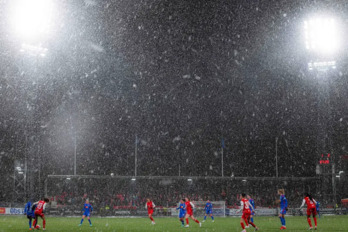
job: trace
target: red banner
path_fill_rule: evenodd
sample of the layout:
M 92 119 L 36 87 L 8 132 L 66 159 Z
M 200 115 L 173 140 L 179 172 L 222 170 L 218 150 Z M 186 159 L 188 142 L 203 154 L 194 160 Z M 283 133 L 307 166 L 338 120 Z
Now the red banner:
M 0 214 L 5 214 L 6 212 L 6 208 L 0 208 Z

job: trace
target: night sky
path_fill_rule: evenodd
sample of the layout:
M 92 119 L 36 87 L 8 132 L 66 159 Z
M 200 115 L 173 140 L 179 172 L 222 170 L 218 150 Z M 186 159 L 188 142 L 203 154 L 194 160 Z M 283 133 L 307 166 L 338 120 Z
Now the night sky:
M 348 85 L 347 80 L 347 46 L 342 48 L 336 58 L 337 69 L 324 72 L 309 71 L 307 65 L 310 59 L 304 45 L 303 36 L 303 20 L 317 12 L 333 15 L 342 21 L 344 34 L 347 23 L 348 3 L 328 1 L 265 0 L 241 1 L 212 1 L 192 0 L 188 1 L 158 0 L 57 1 L 57 14 L 52 35 L 41 44 L 48 49 L 46 57 L 38 57 L 19 52 L 22 39 L 14 36 L 9 25 L 9 15 L 5 13 L 11 2 L 2 0 L 0 4 L 0 139 L 0 175 L 13 171 L 14 160 L 30 160 L 33 168 L 38 168 L 45 174 L 73 174 L 74 146 L 76 137 L 78 174 L 110 175 L 133 175 L 135 143 L 138 135 L 138 175 L 178 175 L 179 164 L 183 175 L 204 176 L 209 175 L 216 176 L 221 174 L 221 139 L 225 141 L 224 164 L 225 176 L 275 176 L 275 154 L 277 137 L 280 176 L 315 176 L 315 168 L 321 153 L 331 153 L 338 163 L 339 156 L 347 154 Z M 38 160 L 42 160 L 42 165 L 37 165 Z

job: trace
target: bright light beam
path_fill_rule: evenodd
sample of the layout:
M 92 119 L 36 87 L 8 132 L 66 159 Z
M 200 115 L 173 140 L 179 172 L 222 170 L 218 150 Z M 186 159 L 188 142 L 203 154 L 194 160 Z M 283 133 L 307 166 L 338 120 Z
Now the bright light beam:
M 23 43 L 21 46 L 20 52 L 25 52 L 30 55 L 33 56 L 38 56 L 45 57 L 47 53 L 48 49 L 41 46 L 42 45 L 36 45 L 38 46 Z
M 336 61 L 319 61 L 317 62 L 309 62 L 308 65 L 308 69 L 311 70 L 315 69 L 319 71 L 326 71 L 330 69 L 336 69 Z
M 49 33 L 50 25 L 52 21 L 53 11 L 53 4 L 51 0 L 17 0 L 13 6 L 12 17 L 12 24 L 16 33 L 24 39 L 27 40 L 34 40 L 41 39 Z
M 323 54 L 331 54 L 336 52 L 339 48 L 339 38 L 337 24 L 335 20 L 330 18 L 318 18 L 312 19 L 304 22 L 305 44 L 307 49 L 316 52 Z

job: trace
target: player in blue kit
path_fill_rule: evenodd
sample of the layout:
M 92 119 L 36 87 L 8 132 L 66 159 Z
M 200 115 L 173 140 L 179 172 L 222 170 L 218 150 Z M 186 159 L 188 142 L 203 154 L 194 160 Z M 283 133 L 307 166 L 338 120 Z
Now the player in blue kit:
M 247 199 L 249 200 L 250 205 L 251 205 L 253 210 L 251 211 L 250 220 L 252 222 L 254 222 L 253 216 L 255 215 L 255 203 L 253 199 L 252 199 L 250 195 L 247 195 Z
M 321 217 L 320 212 L 320 203 L 318 200 L 316 204 L 316 208 L 317 214 L 319 215 L 319 219 Z
M 88 200 L 87 199 L 84 205 L 83 212 L 84 212 L 80 223 L 79 226 L 81 226 L 83 222 L 85 217 L 87 217 L 87 218 L 89 222 L 90 226 L 92 226 L 91 220 L 90 219 L 90 215 L 93 210 L 93 207 L 90 205 Z
M 180 210 L 179 213 L 179 220 L 180 220 L 182 224 L 181 226 L 184 227 L 184 220 L 186 213 L 186 208 L 185 199 L 181 199 L 180 202 L 180 204 L 178 208 L 176 208 L 176 210 Z
M 25 206 L 24 210 L 24 214 L 28 216 L 27 217 L 29 220 L 29 230 L 32 230 L 32 219 L 35 218 L 35 212 L 34 214 L 36 206 L 37 205 L 34 205 L 30 202 L 32 201 L 28 201 L 26 205 Z
M 207 202 L 204 209 L 205 209 L 205 214 L 203 222 L 205 222 L 207 215 L 211 215 L 210 216 L 212 220 L 212 222 L 214 222 L 214 218 L 212 212 L 213 207 L 211 202 L 209 201 L 211 200 L 207 200 Z
M 280 211 L 279 216 L 281 223 L 282 226 L 281 226 L 280 230 L 282 230 L 286 229 L 286 226 L 285 215 L 288 209 L 288 202 L 285 196 L 285 190 L 283 189 L 278 189 L 278 193 L 280 196 L 280 200 L 278 200 L 278 203 L 280 203 Z

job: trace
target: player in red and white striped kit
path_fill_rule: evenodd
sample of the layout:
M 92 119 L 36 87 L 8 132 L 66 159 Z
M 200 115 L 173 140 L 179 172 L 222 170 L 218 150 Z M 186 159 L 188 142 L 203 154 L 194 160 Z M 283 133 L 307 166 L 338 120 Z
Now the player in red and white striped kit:
M 254 223 L 250 221 L 251 211 L 254 210 L 252 205 L 251 205 L 249 201 L 246 197 L 246 194 L 244 193 L 242 193 L 241 198 L 241 207 L 237 212 L 243 211 L 243 212 L 240 223 L 243 230 L 242 232 L 246 232 L 246 230 L 245 228 L 248 228 L 250 223 L 255 229 L 255 232 L 256 230 L 257 232 L 258 228 Z M 246 227 L 245 227 L 244 222 L 246 223 Z
M 197 223 L 198 223 L 201 228 L 201 222 L 200 222 L 193 216 L 193 212 L 194 204 L 191 202 L 190 202 L 189 198 L 185 198 L 186 212 L 185 218 L 186 220 L 186 226 L 184 227 L 189 227 L 189 217 Z
M 46 228 L 46 222 L 44 213 L 45 211 L 46 206 L 49 201 L 49 199 L 48 198 L 44 198 L 44 199 L 34 203 L 33 205 L 36 205 L 35 214 L 35 219 L 33 225 L 34 223 L 34 228 L 38 227 L 37 226 L 38 217 L 41 217 L 43 221 L 43 230 L 47 229 Z
M 152 216 L 154 211 L 155 205 L 150 199 L 147 199 L 147 204 L 146 202 L 145 209 L 149 210 L 148 211 L 148 215 L 150 219 L 151 220 L 153 225 L 156 224 Z
M 315 225 L 315 230 L 317 230 L 317 221 L 316 214 L 317 216 L 316 205 L 317 204 L 316 202 L 312 197 L 309 193 L 305 194 L 305 198 L 304 198 L 301 206 L 300 207 L 300 211 L 304 204 L 307 204 L 307 220 L 310 227 L 309 230 L 311 230 L 313 229 L 310 217 L 312 214 Z

